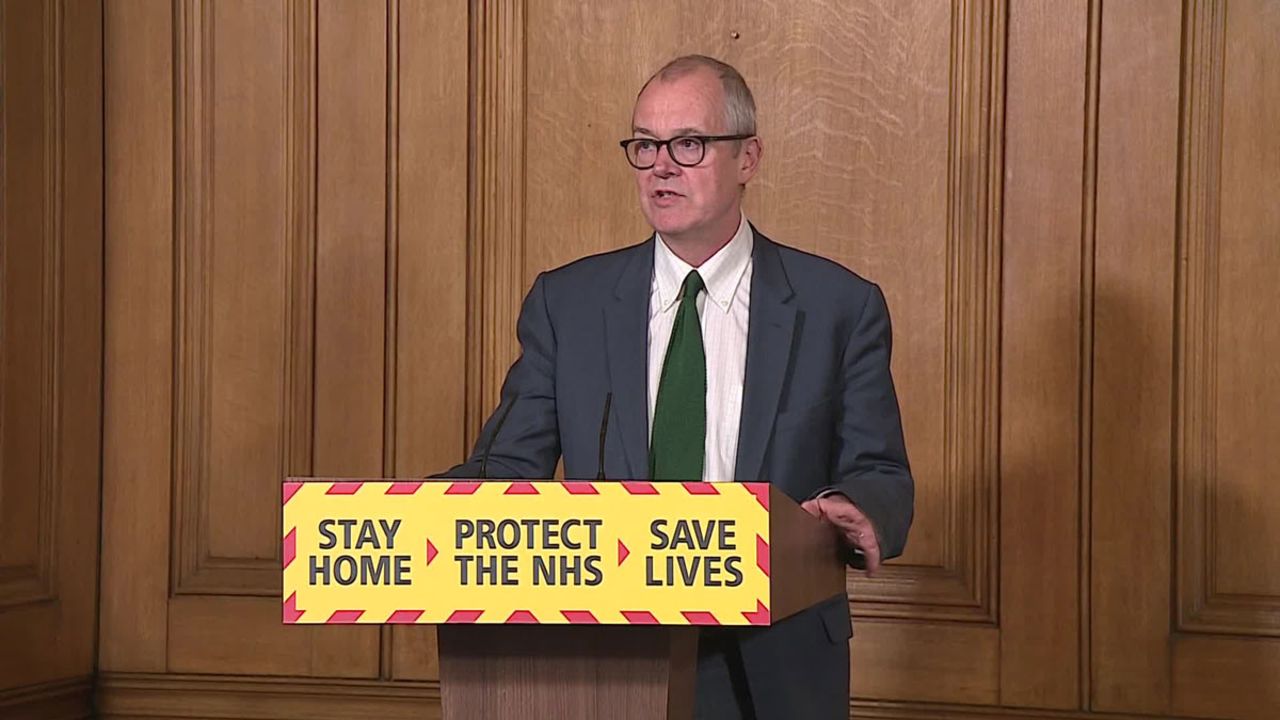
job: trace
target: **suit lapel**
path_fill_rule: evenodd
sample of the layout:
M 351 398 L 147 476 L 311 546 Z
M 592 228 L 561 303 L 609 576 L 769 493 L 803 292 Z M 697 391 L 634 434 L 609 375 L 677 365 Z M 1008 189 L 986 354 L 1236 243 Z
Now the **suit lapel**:
M 649 241 L 637 247 L 624 267 L 615 289 L 615 300 L 604 307 L 604 319 L 606 330 L 606 345 L 613 412 L 621 438 L 628 470 L 628 479 L 648 479 L 648 401 L 647 397 L 648 323 L 649 298 L 652 275 L 654 249 L 652 236 Z
M 755 231 L 746 360 L 743 393 L 743 400 L 735 474 L 739 481 L 767 480 L 760 476 L 763 460 L 775 422 L 783 385 L 789 368 L 797 308 L 790 301 L 794 293 L 784 271 L 776 244 Z

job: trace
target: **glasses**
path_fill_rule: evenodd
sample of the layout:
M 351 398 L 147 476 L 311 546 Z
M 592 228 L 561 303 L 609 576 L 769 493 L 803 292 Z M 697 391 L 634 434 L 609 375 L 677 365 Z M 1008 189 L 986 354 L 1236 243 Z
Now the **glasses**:
M 715 136 L 693 135 L 684 135 L 661 141 L 647 138 L 631 138 L 620 142 L 630 164 L 637 170 L 651 169 L 656 163 L 660 151 L 666 145 L 670 158 L 678 165 L 685 167 L 692 167 L 701 163 L 705 156 L 707 144 L 712 142 L 744 140 L 755 136 L 750 134 L 736 134 Z

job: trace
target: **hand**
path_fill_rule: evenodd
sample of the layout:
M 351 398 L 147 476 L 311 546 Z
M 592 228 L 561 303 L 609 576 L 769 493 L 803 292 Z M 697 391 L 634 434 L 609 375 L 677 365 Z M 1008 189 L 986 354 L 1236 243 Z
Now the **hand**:
M 840 533 L 847 544 L 860 550 L 866 558 L 866 573 L 869 578 L 879 569 L 881 562 L 881 553 L 875 531 L 870 519 L 845 496 L 839 493 L 832 493 L 803 502 L 801 507 L 814 516 L 834 526 Z

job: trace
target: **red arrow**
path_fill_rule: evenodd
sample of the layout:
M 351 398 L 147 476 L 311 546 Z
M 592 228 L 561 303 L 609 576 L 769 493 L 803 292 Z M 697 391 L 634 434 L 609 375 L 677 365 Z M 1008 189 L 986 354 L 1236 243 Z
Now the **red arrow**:
M 623 562 L 630 554 L 629 550 L 621 540 L 618 540 L 618 565 L 620 566 Z
M 428 538 L 426 544 L 426 564 L 430 565 L 437 555 L 438 553 L 436 548 Z

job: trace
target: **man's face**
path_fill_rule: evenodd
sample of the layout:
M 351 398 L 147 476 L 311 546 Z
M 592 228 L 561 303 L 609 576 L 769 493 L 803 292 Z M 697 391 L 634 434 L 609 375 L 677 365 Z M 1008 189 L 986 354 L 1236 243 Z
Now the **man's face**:
M 674 163 L 666 146 L 660 151 L 652 169 L 634 170 L 642 211 L 649 223 L 668 240 L 678 242 L 684 238 L 703 239 L 709 234 L 716 240 L 726 240 L 738 228 L 742 187 L 754 175 L 758 162 L 758 140 L 750 140 L 735 154 L 738 143 L 727 141 L 707 143 L 704 159 L 695 167 L 685 167 Z M 731 135 L 727 127 L 723 92 L 720 80 L 710 71 L 698 70 L 669 81 L 654 79 L 637 99 L 633 115 L 633 136 L 664 140 L 683 135 Z

